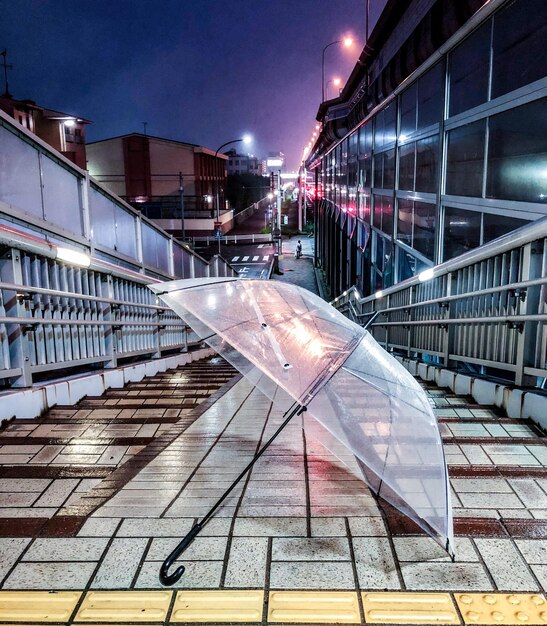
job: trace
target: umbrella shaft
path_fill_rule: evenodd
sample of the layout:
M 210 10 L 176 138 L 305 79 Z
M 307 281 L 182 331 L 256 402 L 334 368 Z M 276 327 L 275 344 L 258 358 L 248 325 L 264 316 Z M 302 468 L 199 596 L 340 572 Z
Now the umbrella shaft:
M 246 467 L 245 467 L 232 484 L 200 522 L 200 526 L 203 527 L 233 490 L 244 476 L 245 476 L 275 439 L 295 415 L 298 415 L 306 411 L 306 407 L 301 405 L 293 405 L 286 414 L 286 418 L 267 442 L 260 449 Z

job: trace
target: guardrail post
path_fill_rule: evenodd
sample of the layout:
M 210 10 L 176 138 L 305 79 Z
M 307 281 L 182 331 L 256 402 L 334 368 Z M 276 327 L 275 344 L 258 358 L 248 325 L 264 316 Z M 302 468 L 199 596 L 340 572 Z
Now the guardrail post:
M 12 383 L 12 387 L 27 387 L 32 385 L 32 377 L 28 341 L 22 324 L 8 324 L 6 327 L 8 339 L 10 362 L 10 368 L 20 368 L 21 373 Z M 0 259 L 0 275 L 2 282 L 17 284 L 23 284 L 21 257 L 20 251 L 16 249 L 8 249 Z M 4 290 L 3 295 L 5 313 L 7 317 L 27 318 L 27 311 L 22 301 L 18 296 L 17 292 Z
M 454 338 L 456 330 L 456 326 L 453 324 L 447 323 L 444 330 L 443 347 L 443 364 L 447 369 L 450 365 L 450 354 L 453 354 L 454 350 Z M 439 305 L 445 309 L 445 319 L 452 319 L 455 315 L 456 301 L 451 300 L 447 303 L 442 303 Z M 447 280 L 446 295 L 449 296 L 453 295 L 453 288 L 456 284 L 456 275 L 451 271 L 447 276 Z
M 109 361 L 105 362 L 104 368 L 115 368 L 117 365 L 117 350 L 114 327 L 110 324 L 104 326 L 105 356 L 109 356 Z M 113 279 L 111 275 L 101 275 L 101 289 L 104 296 L 109 299 L 113 300 L 114 296 Z M 102 302 L 102 319 L 106 322 L 115 322 L 115 306 L 108 302 Z
M 512 331 L 517 333 L 515 363 L 516 367 L 515 374 L 515 384 L 520 386 L 526 383 L 524 374 L 525 360 L 525 355 L 529 350 L 531 355 L 532 353 L 530 342 L 530 327 L 536 323 L 524 320 L 521 327 L 517 327 Z M 531 263 L 532 243 L 528 243 L 523 248 L 520 281 L 524 282 L 530 280 L 531 276 Z M 514 303 L 514 311 L 515 315 L 528 315 L 530 306 L 530 299 L 529 295 L 525 290 L 521 298 L 517 293 L 513 293 Z

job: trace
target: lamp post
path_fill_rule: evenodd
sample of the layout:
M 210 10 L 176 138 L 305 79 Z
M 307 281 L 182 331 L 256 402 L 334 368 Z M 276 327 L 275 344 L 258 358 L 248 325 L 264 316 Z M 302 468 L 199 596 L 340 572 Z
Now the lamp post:
M 215 161 L 218 156 L 218 153 L 224 148 L 229 145 L 236 143 L 242 142 L 246 144 L 251 144 L 252 139 L 249 135 L 245 135 L 244 137 L 226 142 L 217 149 L 215 153 Z M 216 192 L 216 221 L 218 225 L 220 222 L 220 203 L 219 188 L 220 184 L 217 179 Z M 218 237 L 218 253 L 220 256 L 220 237 Z
M 328 48 L 334 45 L 342 43 L 346 47 L 350 47 L 353 43 L 353 39 L 350 37 L 346 37 L 342 40 L 337 40 L 330 43 L 325 46 L 322 51 L 322 93 L 321 102 L 325 102 L 325 53 Z

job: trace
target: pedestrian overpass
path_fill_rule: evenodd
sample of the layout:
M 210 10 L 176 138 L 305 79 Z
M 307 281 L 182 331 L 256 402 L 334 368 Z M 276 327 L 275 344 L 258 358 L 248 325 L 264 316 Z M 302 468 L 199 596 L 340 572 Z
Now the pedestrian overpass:
M 281 421 L 281 412 L 202 345 L 180 319 L 155 299 L 146 284 L 176 278 L 234 275 L 231 267 L 219 256 L 206 263 L 0 111 L 0 418 L 0 621 L 9 624 L 204 623 L 272 623 L 545 624 L 547 476 L 545 448 L 547 353 L 547 218 L 365 299 L 353 288 L 331 303 L 358 323 L 369 323 L 375 338 L 421 380 L 440 425 L 452 487 L 457 559 L 453 564 L 397 512 L 378 502 L 320 442 L 305 415 L 294 421 L 188 551 L 187 573 L 176 591 L 162 589 L 157 577 L 161 562 Z M 303 259 L 300 271 L 313 273 L 312 261 Z

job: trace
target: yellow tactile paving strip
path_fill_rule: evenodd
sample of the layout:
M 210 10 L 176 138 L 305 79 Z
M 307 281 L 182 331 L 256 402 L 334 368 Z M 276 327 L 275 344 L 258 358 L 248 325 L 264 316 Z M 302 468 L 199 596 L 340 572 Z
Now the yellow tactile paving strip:
M 288 591 L 271 591 L 266 596 L 263 590 L 246 590 L 174 591 L 168 590 L 146 591 L 68 591 L 64 592 L 0 591 L 0 623 L 9 626 L 46 623 L 72 623 L 90 626 L 112 623 L 120 624 L 151 623 L 209 623 L 213 624 L 234 623 L 311 624 L 362 623 L 359 603 L 361 599 L 366 624 L 449 624 L 480 625 L 503 624 L 507 626 L 525 625 L 534 626 L 547 625 L 547 599 L 540 594 L 481 593 L 363 592 L 360 599 L 358 592 Z M 267 618 L 263 621 L 265 600 L 267 603 Z
M 409 592 L 377 593 L 362 593 L 362 596 L 366 623 L 389 624 L 460 624 L 460 620 L 449 593 L 421 593 Z
M 69 620 L 81 596 L 81 592 L 56 592 L 38 591 L 34 592 L 26 591 L 1 591 L 0 596 L 0 622 L 39 622 L 43 623 L 56 622 L 65 622 Z
M 264 590 L 235 591 L 221 590 L 219 591 L 181 591 L 177 593 L 175 602 L 171 616 L 170 622 L 182 623 L 195 622 L 226 622 L 230 623 L 237 622 L 262 622 L 264 599 Z
M 463 593 L 454 594 L 465 624 L 480 624 L 484 625 L 499 624 L 519 624 L 536 625 L 547 624 L 547 602 L 544 596 L 537 594 L 506 594 Z
M 357 594 L 353 592 L 322 592 L 300 591 L 273 591 L 269 593 L 268 616 L 268 623 L 361 623 Z
M 148 592 L 142 591 L 97 591 L 87 593 L 75 617 L 74 622 L 165 622 L 172 595 L 171 591 L 152 591 Z

